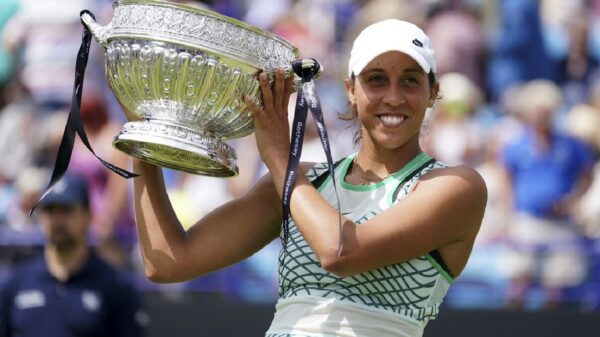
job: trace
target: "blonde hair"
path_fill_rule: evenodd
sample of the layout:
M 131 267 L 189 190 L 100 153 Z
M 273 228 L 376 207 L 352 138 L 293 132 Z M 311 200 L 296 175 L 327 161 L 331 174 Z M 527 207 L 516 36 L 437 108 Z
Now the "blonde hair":
M 551 81 L 547 80 L 535 80 L 524 83 L 517 91 L 515 106 L 516 110 L 519 114 L 526 115 L 535 110 L 541 108 L 550 111 L 554 111 L 560 107 L 562 103 L 562 93 L 559 87 Z

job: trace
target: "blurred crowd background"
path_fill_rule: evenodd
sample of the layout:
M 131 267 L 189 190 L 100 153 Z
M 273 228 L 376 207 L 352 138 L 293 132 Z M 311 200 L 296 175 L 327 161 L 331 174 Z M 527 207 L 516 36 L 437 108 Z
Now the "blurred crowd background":
M 397 18 L 412 21 L 422 27 L 430 37 L 436 53 L 442 97 L 428 114 L 422 137 L 423 149 L 430 155 L 450 165 L 467 164 L 477 169 L 488 183 L 489 197 L 485 218 L 469 264 L 450 290 L 445 305 L 460 308 L 498 309 L 519 308 L 534 310 L 564 306 L 586 311 L 600 310 L 600 0 L 260 0 L 217 0 L 209 1 L 178 1 L 211 9 L 278 34 L 298 46 L 303 57 L 315 57 L 326 67 L 316 86 L 322 102 L 335 159 L 357 150 L 352 141 L 356 126 L 337 118 L 348 106 L 343 85 L 351 40 L 368 24 L 384 18 Z M 101 24 L 109 23 L 112 12 L 112 0 L 0 0 L 0 221 L 0 280 L 10 273 L 12 265 L 40 249 L 43 239 L 34 216 L 27 215 L 49 180 L 71 101 L 76 54 L 81 42 L 80 9 L 90 9 Z M 90 241 L 108 261 L 131 272 L 143 291 L 157 291 L 176 298 L 190 292 L 203 292 L 228 299 L 253 302 L 274 302 L 277 294 L 277 255 L 281 245 L 275 241 L 247 260 L 226 269 L 189 282 L 167 285 L 152 284 L 142 276 L 132 214 L 131 183 L 105 169 L 77 140 L 69 171 L 86 176 L 91 187 L 93 219 Z M 228 142 L 237 150 L 240 175 L 232 179 L 218 179 L 165 170 L 166 183 L 175 209 L 185 227 L 213 208 L 245 192 L 266 170 L 258 155 L 252 136 Z M 86 130 L 96 152 L 103 158 L 122 167 L 131 166 L 129 158 L 113 149 L 110 143 L 126 119 L 104 81 L 104 51 L 94 42 L 86 75 L 81 113 Z M 325 158 L 313 128 L 308 127 L 303 157 L 304 161 L 321 161 Z

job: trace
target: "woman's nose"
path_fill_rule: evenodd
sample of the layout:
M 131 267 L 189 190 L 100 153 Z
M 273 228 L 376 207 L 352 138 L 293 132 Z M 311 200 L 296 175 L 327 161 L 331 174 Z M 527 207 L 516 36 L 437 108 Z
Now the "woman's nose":
M 392 106 L 398 106 L 404 103 L 405 103 L 405 99 L 403 89 L 398 85 L 393 84 L 388 87 L 388 89 L 385 93 L 384 98 L 384 103 L 388 104 Z

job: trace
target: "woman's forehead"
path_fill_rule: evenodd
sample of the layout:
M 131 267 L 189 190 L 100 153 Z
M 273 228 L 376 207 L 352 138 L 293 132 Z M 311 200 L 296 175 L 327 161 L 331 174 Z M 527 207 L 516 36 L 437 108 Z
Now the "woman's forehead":
M 397 51 L 390 51 L 381 54 L 377 56 L 367 64 L 361 73 L 369 71 L 385 71 L 391 69 L 399 69 L 405 71 L 424 73 L 424 71 L 417 62 L 410 56 L 404 53 Z

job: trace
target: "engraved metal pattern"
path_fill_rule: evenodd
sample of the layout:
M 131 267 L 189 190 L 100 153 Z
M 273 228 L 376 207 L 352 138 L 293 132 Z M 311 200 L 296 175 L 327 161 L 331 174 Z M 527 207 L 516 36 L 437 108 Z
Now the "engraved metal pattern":
M 253 119 L 243 100 L 243 95 L 248 94 L 258 105 L 262 105 L 260 89 L 256 76 L 259 71 L 271 72 L 276 68 L 286 68 L 286 73 L 291 73 L 291 62 L 297 58 L 298 52 L 295 47 L 279 37 L 228 17 L 209 11 L 162 1 L 121 0 L 116 3 L 111 24 L 101 27 L 87 14 L 82 15 L 82 20 L 106 51 L 107 81 L 120 104 L 138 118 L 146 120 L 143 126 L 129 123 L 115 139 L 114 145 L 122 151 L 158 165 L 194 173 L 221 176 L 236 175 L 235 152 L 222 141 L 245 136 L 254 132 Z
M 106 50 L 107 62 L 107 78 L 112 91 L 121 104 L 140 118 L 166 120 L 180 123 L 199 132 L 210 132 L 216 137 L 227 139 L 242 137 L 253 132 L 253 120 L 249 115 L 249 110 L 242 101 L 243 93 L 249 94 L 257 103 L 260 98 L 260 88 L 253 73 L 254 69 L 240 63 L 221 59 L 215 54 L 182 49 L 173 44 L 124 39 L 110 42 Z
M 198 10 L 190 11 L 176 7 L 172 7 L 167 3 L 154 2 L 142 3 L 134 1 L 122 1 L 115 7 L 114 16 L 112 21 L 113 29 L 109 35 L 108 40 L 123 36 L 150 36 L 154 39 L 158 39 L 166 41 L 175 41 L 181 44 L 197 47 L 244 60 L 256 67 L 269 70 L 288 65 L 297 56 L 288 43 L 280 40 L 253 27 L 242 25 L 233 19 L 214 14 L 210 12 Z
M 230 176 L 239 170 L 235 164 L 236 155 L 233 148 L 209 134 L 186 128 L 179 125 L 157 120 L 151 121 L 145 121 L 127 122 L 114 141 L 115 146 L 131 155 L 145 160 L 151 163 L 191 173 L 214 176 L 225 177 L 227 172 Z

